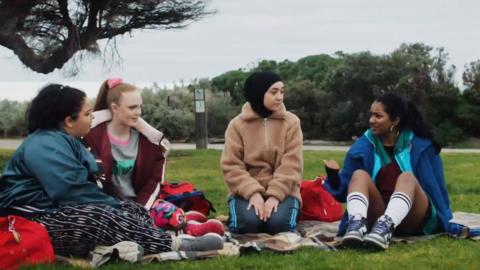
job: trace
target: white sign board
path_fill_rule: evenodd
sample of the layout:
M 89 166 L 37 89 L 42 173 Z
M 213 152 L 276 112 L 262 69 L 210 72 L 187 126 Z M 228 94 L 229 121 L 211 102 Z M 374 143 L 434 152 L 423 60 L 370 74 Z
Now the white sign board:
M 195 112 L 198 113 L 204 113 L 205 111 L 205 101 L 203 100 L 196 100 L 195 103 Z
M 202 100 L 206 99 L 204 97 L 204 90 L 202 89 L 196 89 L 195 92 L 195 100 Z

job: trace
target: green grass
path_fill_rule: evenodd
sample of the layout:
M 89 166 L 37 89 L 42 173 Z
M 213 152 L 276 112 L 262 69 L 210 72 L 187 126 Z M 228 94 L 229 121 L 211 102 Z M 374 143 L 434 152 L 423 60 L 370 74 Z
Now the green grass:
M 11 150 L 0 149 L 0 168 L 2 168 L 2 173 L 4 168 L 8 160 L 14 152 L 15 151 Z
M 321 251 L 309 248 L 303 249 L 294 253 L 281 255 L 266 251 L 259 253 L 254 252 L 240 257 L 217 258 L 197 261 L 166 262 L 147 265 L 134 265 L 127 263 L 117 263 L 106 265 L 102 269 L 234 269 L 373 269 L 413 268 L 420 269 L 480 269 L 480 242 L 453 239 L 446 237 L 439 237 L 432 240 L 411 244 L 393 244 L 390 249 L 385 252 L 373 253 L 362 250 L 343 250 L 336 252 Z M 220 151 L 213 150 L 197 151 L 173 151 L 168 158 L 166 178 L 170 180 L 183 181 L 190 181 L 205 192 L 207 196 L 214 204 L 219 214 L 227 215 L 226 200 L 227 191 L 224 184 L 219 166 Z M 480 212 L 480 154 L 442 154 L 447 183 L 453 210 L 457 211 Z M 340 164 L 343 160 L 344 153 L 338 152 L 304 151 L 305 164 L 304 179 L 311 179 L 317 175 L 324 174 L 322 159 L 336 159 Z M 0 166 L 5 165 L 5 159 L 11 155 L 11 151 L 0 151 Z M 43 266 L 32 269 L 74 269 L 71 267 L 63 266 L 47 267 Z

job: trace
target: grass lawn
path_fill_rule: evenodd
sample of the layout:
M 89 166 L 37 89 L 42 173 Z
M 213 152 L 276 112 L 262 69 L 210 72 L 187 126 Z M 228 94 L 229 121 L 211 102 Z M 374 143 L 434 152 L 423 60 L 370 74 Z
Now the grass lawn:
M 126 263 L 120 263 L 105 265 L 102 269 L 239 269 L 367 269 L 456 269 L 480 269 L 480 242 L 453 239 L 446 237 L 439 237 L 429 241 L 412 244 L 393 244 L 390 249 L 385 252 L 372 253 L 362 250 L 343 250 L 336 252 L 329 252 L 306 248 L 291 254 L 278 255 L 271 252 L 253 253 L 239 257 L 219 258 L 197 261 L 166 262 L 147 265 L 134 265 Z M 195 184 L 207 194 L 207 198 L 213 202 L 217 210 L 217 214 L 227 214 L 226 199 L 226 188 L 223 182 L 219 165 L 220 151 L 212 150 L 199 151 L 187 150 L 171 152 L 167 167 L 167 180 L 188 180 Z M 447 182 L 452 208 L 456 211 L 480 212 L 480 154 L 442 154 Z M 305 164 L 304 179 L 310 179 L 319 174 L 325 174 L 321 160 L 329 158 L 342 162 L 344 153 L 340 152 L 305 151 Z M 0 167 L 4 165 L 7 158 L 11 155 L 11 151 L 0 151 Z M 48 267 L 42 266 L 37 269 L 73 269 L 70 267 Z

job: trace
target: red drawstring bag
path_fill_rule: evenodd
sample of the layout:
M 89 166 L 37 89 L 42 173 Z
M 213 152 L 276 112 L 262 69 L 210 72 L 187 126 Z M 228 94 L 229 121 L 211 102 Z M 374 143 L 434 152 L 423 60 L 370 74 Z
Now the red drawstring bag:
M 333 196 L 327 191 L 323 187 L 324 176 L 318 176 L 314 181 L 306 180 L 302 181 L 300 190 L 303 203 L 299 220 L 316 220 L 330 222 L 336 221 L 341 219 L 343 215 L 343 210 L 341 204 L 335 200 Z
M 10 215 L 7 217 L 0 217 L 0 269 L 16 269 L 25 264 L 33 265 L 38 264 L 52 263 L 55 261 L 55 257 L 52 245 L 47 231 L 42 225 L 19 216 Z

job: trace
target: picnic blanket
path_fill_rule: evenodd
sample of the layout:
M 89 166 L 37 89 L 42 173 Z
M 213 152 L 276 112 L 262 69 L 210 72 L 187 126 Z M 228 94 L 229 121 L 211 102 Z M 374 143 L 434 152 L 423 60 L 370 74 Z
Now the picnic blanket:
M 295 232 L 284 232 L 272 236 L 264 233 L 256 234 L 243 234 L 241 235 L 227 234 L 226 241 L 228 243 L 232 243 L 240 248 L 241 253 L 250 249 L 258 251 L 269 250 L 280 253 L 291 252 L 302 247 L 311 247 L 323 250 L 335 250 L 335 247 L 330 243 L 321 239 L 314 235 L 310 236 L 303 236 L 299 233 Z
M 263 250 L 269 250 L 281 253 L 294 251 L 301 247 L 312 247 L 327 250 L 334 250 L 334 246 L 314 237 L 302 237 L 299 233 L 291 232 L 280 233 L 275 235 L 258 234 L 233 235 L 228 232 L 224 235 L 225 243 L 222 250 L 202 251 L 192 251 L 188 252 L 182 251 L 174 251 L 148 255 L 135 259 L 135 257 L 128 254 L 122 254 L 117 250 L 110 250 L 108 254 L 104 252 L 105 248 L 100 246 L 90 253 L 91 259 L 70 258 L 57 256 L 57 261 L 63 263 L 85 268 L 96 268 L 110 261 L 124 260 L 135 263 L 138 262 L 144 264 L 165 261 L 192 260 L 209 258 L 221 256 L 237 256 L 252 251 L 259 252 Z M 129 242 L 130 247 L 137 243 Z
M 83 268 L 96 268 L 108 262 L 121 261 L 127 261 L 133 263 L 140 263 L 145 264 L 164 261 L 170 261 L 189 260 L 202 259 L 223 256 L 237 256 L 241 253 L 239 247 L 231 243 L 225 243 L 223 250 L 201 251 L 173 251 L 147 255 L 138 257 L 131 256 L 131 254 L 122 254 L 123 251 L 115 250 L 105 253 L 103 247 L 100 246 L 96 248 L 90 254 L 90 258 L 87 259 L 83 258 L 76 258 L 60 256 L 56 255 L 57 263 L 65 264 Z M 139 245 L 135 243 L 126 241 L 121 243 L 132 245 Z
M 298 232 L 286 232 L 275 235 L 261 234 L 251 234 L 235 235 L 228 232 L 224 235 L 225 243 L 224 248 L 220 250 L 197 252 L 173 251 L 143 256 L 138 258 L 138 260 L 126 259 L 131 262 L 138 262 L 144 264 L 165 261 L 190 260 L 209 258 L 221 256 L 238 256 L 252 251 L 257 252 L 264 250 L 268 250 L 280 253 L 285 253 L 292 252 L 302 247 L 311 247 L 327 251 L 335 251 L 340 239 L 336 236 L 338 229 L 338 222 L 304 221 L 298 222 Z M 458 238 L 476 240 L 480 240 L 480 214 L 460 212 L 454 212 L 453 222 L 464 225 L 466 229 Z M 111 254 L 104 254 L 101 258 L 93 256 L 90 260 L 57 256 L 57 261 L 76 266 L 93 268 L 101 265 L 109 261 L 118 260 L 126 260 L 119 254 L 114 252 Z M 392 238 L 392 242 L 400 242 L 411 243 L 419 241 L 424 241 L 443 234 L 435 234 L 437 235 L 419 236 L 396 236 Z M 92 254 L 101 254 L 101 249 L 95 249 Z
M 336 236 L 338 231 L 339 221 L 330 223 L 318 221 L 301 221 L 298 225 L 298 232 L 305 237 L 313 237 L 325 241 L 334 246 L 338 245 L 340 238 Z M 465 239 L 480 240 L 480 214 L 461 212 L 454 212 L 452 221 L 465 226 L 465 230 L 457 238 Z M 412 243 L 418 241 L 423 241 L 445 234 L 441 233 L 441 234 L 415 236 L 394 236 L 391 241 L 396 242 Z

